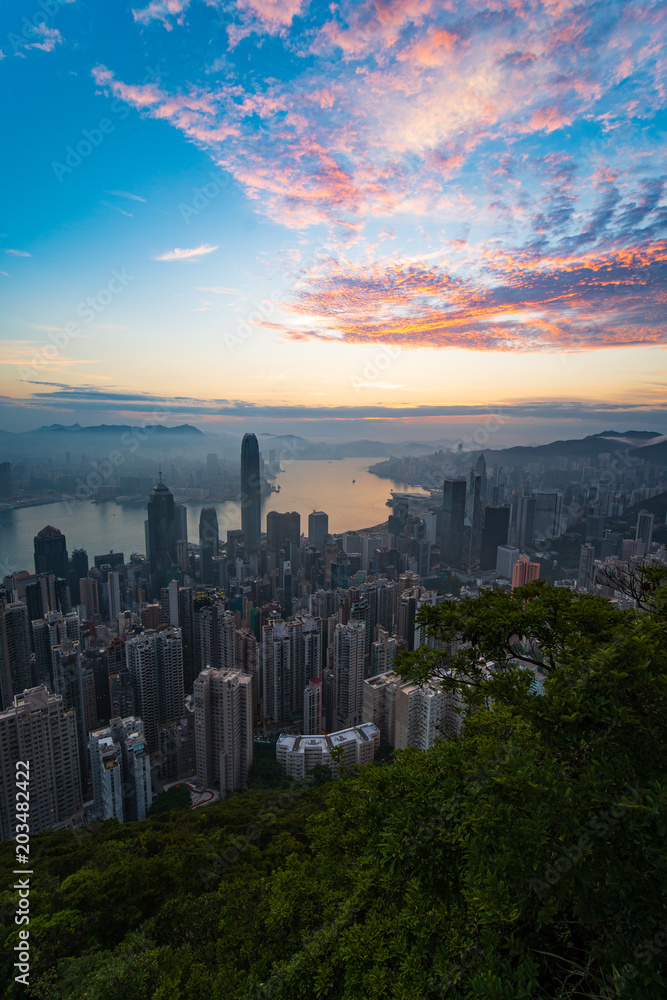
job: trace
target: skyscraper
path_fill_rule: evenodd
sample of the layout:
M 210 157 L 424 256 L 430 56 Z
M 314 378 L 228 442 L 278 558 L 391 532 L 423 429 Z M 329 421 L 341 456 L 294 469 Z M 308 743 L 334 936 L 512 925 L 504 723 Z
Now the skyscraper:
M 209 585 L 217 582 L 214 577 L 214 568 L 213 557 L 218 555 L 219 541 L 219 533 L 216 509 L 212 507 L 205 507 L 201 509 L 199 524 L 200 566 L 202 583 Z
M 199 674 L 194 685 L 196 758 L 197 762 L 197 779 L 200 787 L 219 786 L 221 793 L 247 788 L 248 775 L 253 761 L 253 732 L 252 677 L 237 670 L 220 670 L 208 667 Z
M 52 573 L 57 577 L 67 580 L 69 564 L 65 537 L 60 530 L 48 524 L 34 537 L 34 554 L 35 572 L 38 576 L 43 573 Z
M 456 568 L 462 567 L 464 536 L 464 529 L 466 494 L 466 480 L 445 480 L 443 487 L 443 505 L 440 517 L 441 521 L 440 534 L 441 562 Z
M 277 553 L 281 548 L 286 550 L 290 542 L 298 547 L 300 540 L 300 514 L 295 511 L 282 513 L 275 511 L 270 511 L 267 515 L 267 547 Z
M 480 559 L 480 571 L 496 569 L 497 553 L 498 547 L 507 545 L 510 515 L 510 508 L 506 506 L 490 506 L 485 509 L 484 516 L 484 524 L 481 536 Z
M 580 557 L 577 578 L 577 589 L 589 592 L 593 581 L 595 550 L 595 546 L 589 543 L 580 545 Z
M 177 558 L 176 547 L 174 496 L 162 482 L 160 476 L 160 480 L 153 490 L 147 506 L 148 514 L 148 535 L 151 572 L 151 586 L 153 595 L 158 595 L 161 588 L 165 586 L 167 581 L 167 572 Z
M 37 833 L 68 819 L 82 808 L 82 797 L 75 716 L 73 710 L 65 711 L 61 695 L 50 694 L 44 685 L 27 690 L 14 698 L 12 706 L 0 714 L 0 836 L 4 839 L 13 838 L 18 814 L 15 809 L 16 793 L 16 761 L 30 761 L 30 833 Z
M 333 665 L 334 681 L 334 719 L 340 728 L 359 725 L 362 721 L 366 625 L 360 622 L 354 622 L 347 625 L 337 625 L 335 629 Z
M 241 484 L 242 528 L 246 553 L 251 554 L 259 551 L 261 539 L 261 484 L 259 460 L 259 448 L 256 436 L 252 433 L 246 433 L 243 438 L 241 456 Z
M 33 680 L 28 612 L 26 606 L 21 602 L 13 602 L 0 610 L 0 695 L 2 699 L 1 708 L 8 708 L 12 703 L 13 698 L 32 686 Z
M 320 677 L 312 677 L 309 681 L 304 691 L 303 725 L 302 730 L 304 735 L 311 735 L 320 734 L 323 730 L 323 685 Z
M 638 515 L 636 529 L 636 540 L 644 542 L 645 548 L 645 552 L 648 552 L 652 542 L 653 531 L 654 527 L 654 515 L 645 510 L 641 510 Z
M 308 518 L 308 538 L 309 544 L 315 547 L 323 553 L 329 532 L 328 527 L 328 514 L 321 511 L 313 511 Z
M 512 590 L 518 587 L 521 587 L 540 577 L 540 562 L 531 562 L 527 556 L 520 556 L 513 568 L 512 583 Z

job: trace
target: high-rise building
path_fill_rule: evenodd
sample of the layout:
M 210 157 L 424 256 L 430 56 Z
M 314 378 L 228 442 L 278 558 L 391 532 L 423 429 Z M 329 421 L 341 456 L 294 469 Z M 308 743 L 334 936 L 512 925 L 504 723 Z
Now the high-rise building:
M 312 677 L 304 690 L 303 717 L 303 723 L 302 730 L 304 735 L 318 734 L 323 731 L 323 683 L 321 677 Z
M 313 511 L 308 518 L 308 538 L 309 544 L 317 548 L 320 552 L 324 553 L 324 548 L 329 534 L 328 521 L 328 514 L 321 511 Z
M 465 510 L 466 498 L 466 480 L 445 480 L 443 488 L 443 504 L 440 516 L 440 538 L 441 562 L 455 568 L 461 568 L 463 559 Z
M 535 544 L 548 539 L 559 537 L 562 532 L 562 514 L 563 496 L 562 492 L 555 490 L 533 490 L 532 493 L 535 500 L 535 514 L 533 539 Z M 525 544 L 532 544 L 528 540 Z
M 200 566 L 201 576 L 201 582 L 207 586 L 218 582 L 215 578 L 213 557 L 218 555 L 219 543 L 219 533 L 216 509 L 212 507 L 205 507 L 201 509 L 199 524 Z
M 177 560 L 174 499 L 172 494 L 160 478 L 158 484 L 154 487 L 147 506 L 148 516 L 148 536 L 152 594 L 156 596 L 167 583 L 167 572 Z
M 38 576 L 43 573 L 52 573 L 57 577 L 67 579 L 69 566 L 65 537 L 60 530 L 48 524 L 34 537 L 34 554 L 35 572 Z
M 577 579 L 577 589 L 589 592 L 593 581 L 595 550 L 595 546 L 589 543 L 580 546 L 580 555 Z
M 80 588 L 80 580 L 86 577 L 89 569 L 89 565 L 87 553 L 85 549 L 74 549 L 69 560 L 69 584 L 72 603 L 75 606 L 81 603 Z
M 636 540 L 644 542 L 645 548 L 645 552 L 649 551 L 652 541 L 654 525 L 654 515 L 642 509 L 638 515 L 636 529 Z
M 513 568 L 512 581 L 512 590 L 525 585 L 534 580 L 538 579 L 540 575 L 540 562 L 531 562 L 527 556 L 519 556 L 519 557 Z
M 76 726 L 74 711 L 65 711 L 62 696 L 49 693 L 45 686 L 37 686 L 15 696 L 11 707 L 0 713 L 0 834 L 3 840 L 15 837 L 16 809 L 16 765 L 18 761 L 30 761 L 30 833 L 36 833 L 69 820 L 83 808 Z
M 496 568 L 498 546 L 507 546 L 509 528 L 510 508 L 505 506 L 490 506 L 485 509 L 484 516 L 484 524 L 481 535 L 480 558 L 480 571 L 492 570 Z
M 61 695 L 63 699 L 63 706 L 66 711 L 72 709 L 75 713 L 82 778 L 86 780 L 89 770 L 89 763 L 87 749 L 88 729 L 94 727 L 96 719 L 95 704 L 94 677 L 90 668 L 82 670 L 79 643 L 66 640 L 51 649 L 53 687 L 54 693 Z
M 392 670 L 367 679 L 364 683 L 364 718 L 375 723 L 381 734 L 382 742 L 398 748 L 414 746 L 424 750 L 428 749 L 436 739 L 451 736 L 459 732 L 461 727 L 463 701 L 459 693 L 445 691 L 436 679 L 427 682 L 423 688 L 403 679 Z
M 509 545 L 499 545 L 497 549 L 496 562 L 496 574 L 503 579 L 512 580 L 513 572 L 514 567 L 520 555 L 520 548 Z
M 347 625 L 337 625 L 334 634 L 333 664 L 334 696 L 333 716 L 338 726 L 342 729 L 362 723 L 364 666 L 365 660 L 366 628 L 362 622 L 353 622 Z
M 199 675 L 194 684 L 195 736 L 197 767 L 197 779 L 199 787 L 220 787 L 221 794 L 246 788 L 253 757 L 253 728 L 252 677 L 235 670 L 217 670 L 208 666 Z
M 267 515 L 267 547 L 276 553 L 282 549 L 287 551 L 290 543 L 296 546 L 300 545 L 300 514 L 295 511 L 282 513 L 275 511 L 270 511 Z
M 122 761 L 122 753 L 120 743 L 114 740 L 109 727 L 90 732 L 89 746 L 94 802 L 94 810 L 97 818 L 102 821 L 113 818 L 124 823 Z
M 477 474 L 476 469 L 471 468 L 468 480 L 468 488 L 466 496 L 466 513 L 465 520 L 463 561 L 467 567 L 475 564 L 479 561 L 483 516 L 483 507 L 481 495 L 481 489 L 482 479 L 481 474 Z
M 140 635 L 128 638 L 125 645 L 126 659 L 134 691 L 136 709 L 143 723 L 143 731 L 150 754 L 158 750 L 157 723 L 175 720 L 182 715 L 184 702 L 183 658 L 180 629 L 170 627 L 160 631 L 150 630 Z
M 261 485 L 258 442 L 254 433 L 246 433 L 243 438 L 241 456 L 241 484 L 242 528 L 246 553 L 253 554 L 259 551 L 261 539 Z
M 275 617 L 268 621 L 261 629 L 261 654 L 263 709 L 264 717 L 279 723 L 288 721 L 302 710 L 304 689 L 310 677 L 320 676 L 322 660 L 322 620 L 303 615 L 287 622 Z
M 187 517 L 187 507 L 182 504 L 174 504 L 174 519 L 176 540 L 184 541 L 187 543 L 188 538 Z
M 98 580 L 89 576 L 80 580 L 80 599 L 85 608 L 86 618 L 91 619 L 98 617 L 100 613 L 99 594 Z
M 146 818 L 152 802 L 151 760 L 149 746 L 144 734 L 143 721 L 136 717 L 125 717 L 112 719 L 109 729 L 112 739 L 120 745 L 121 750 L 123 785 L 123 809 L 125 821 L 139 821 Z
M 8 462 L 2 462 L 0 465 L 0 498 L 9 498 L 13 496 L 13 488 L 10 463 Z
M 33 666 L 27 607 L 21 602 L 13 602 L 0 609 L 0 693 L 2 700 L 1 708 L 9 708 L 14 697 L 33 685 Z
M 514 537 L 513 541 L 514 545 L 520 548 L 527 546 L 532 546 L 535 532 L 535 513 L 536 501 L 534 496 L 520 495 L 514 499 L 514 507 L 516 511 Z

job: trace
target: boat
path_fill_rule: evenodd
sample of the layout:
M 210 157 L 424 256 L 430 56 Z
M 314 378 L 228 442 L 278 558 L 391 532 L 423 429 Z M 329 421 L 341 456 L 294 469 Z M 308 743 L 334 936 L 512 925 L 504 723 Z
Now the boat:
M 352 482 L 353 484 L 356 483 L 356 479 L 353 479 Z

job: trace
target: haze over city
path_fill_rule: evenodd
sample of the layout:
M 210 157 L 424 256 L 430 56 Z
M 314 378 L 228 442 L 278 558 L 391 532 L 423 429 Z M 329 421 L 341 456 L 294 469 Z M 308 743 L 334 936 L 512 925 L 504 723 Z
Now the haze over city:
M 4 107 L 7 155 L 0 166 L 7 201 L 0 246 L 4 313 L 0 427 L 18 431 L 51 424 L 140 423 L 159 406 L 168 419 L 212 430 L 297 432 L 324 439 L 457 440 L 480 425 L 491 411 L 504 415 L 498 446 L 631 428 L 659 431 L 664 402 L 665 268 L 663 5 L 655 4 L 510 3 L 346 2 L 330 6 L 305 2 L 162 0 L 124 11 L 55 1 L 37 16 L 15 3 L 7 12 L 0 73 L 14 97 Z

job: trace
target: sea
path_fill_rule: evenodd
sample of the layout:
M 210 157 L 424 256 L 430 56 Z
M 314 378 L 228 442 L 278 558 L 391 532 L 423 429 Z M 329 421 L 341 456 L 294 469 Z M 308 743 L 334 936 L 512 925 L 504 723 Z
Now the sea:
M 416 486 L 379 477 L 368 472 L 368 467 L 383 459 L 356 458 L 339 460 L 295 460 L 283 464 L 283 471 L 272 481 L 281 490 L 264 497 L 262 507 L 262 531 L 266 530 L 267 511 L 298 511 L 301 516 L 301 532 L 307 535 L 309 514 L 315 510 L 325 511 L 329 517 L 329 531 L 335 533 L 366 528 L 386 521 L 391 510 L 385 505 L 393 490 L 400 492 L 427 493 Z M 147 517 L 146 506 L 119 505 L 112 501 L 97 503 L 82 500 L 68 503 L 62 502 L 0 512 L 0 577 L 19 570 L 34 570 L 34 535 L 48 524 L 60 529 L 65 536 L 70 554 L 76 548 L 86 548 L 91 565 L 94 557 L 110 551 L 123 552 L 127 559 L 132 552 L 145 553 L 144 523 Z M 189 542 L 197 542 L 200 510 L 204 506 L 215 506 L 217 513 L 221 541 L 226 539 L 226 530 L 241 528 L 241 508 L 235 501 L 187 501 Z

